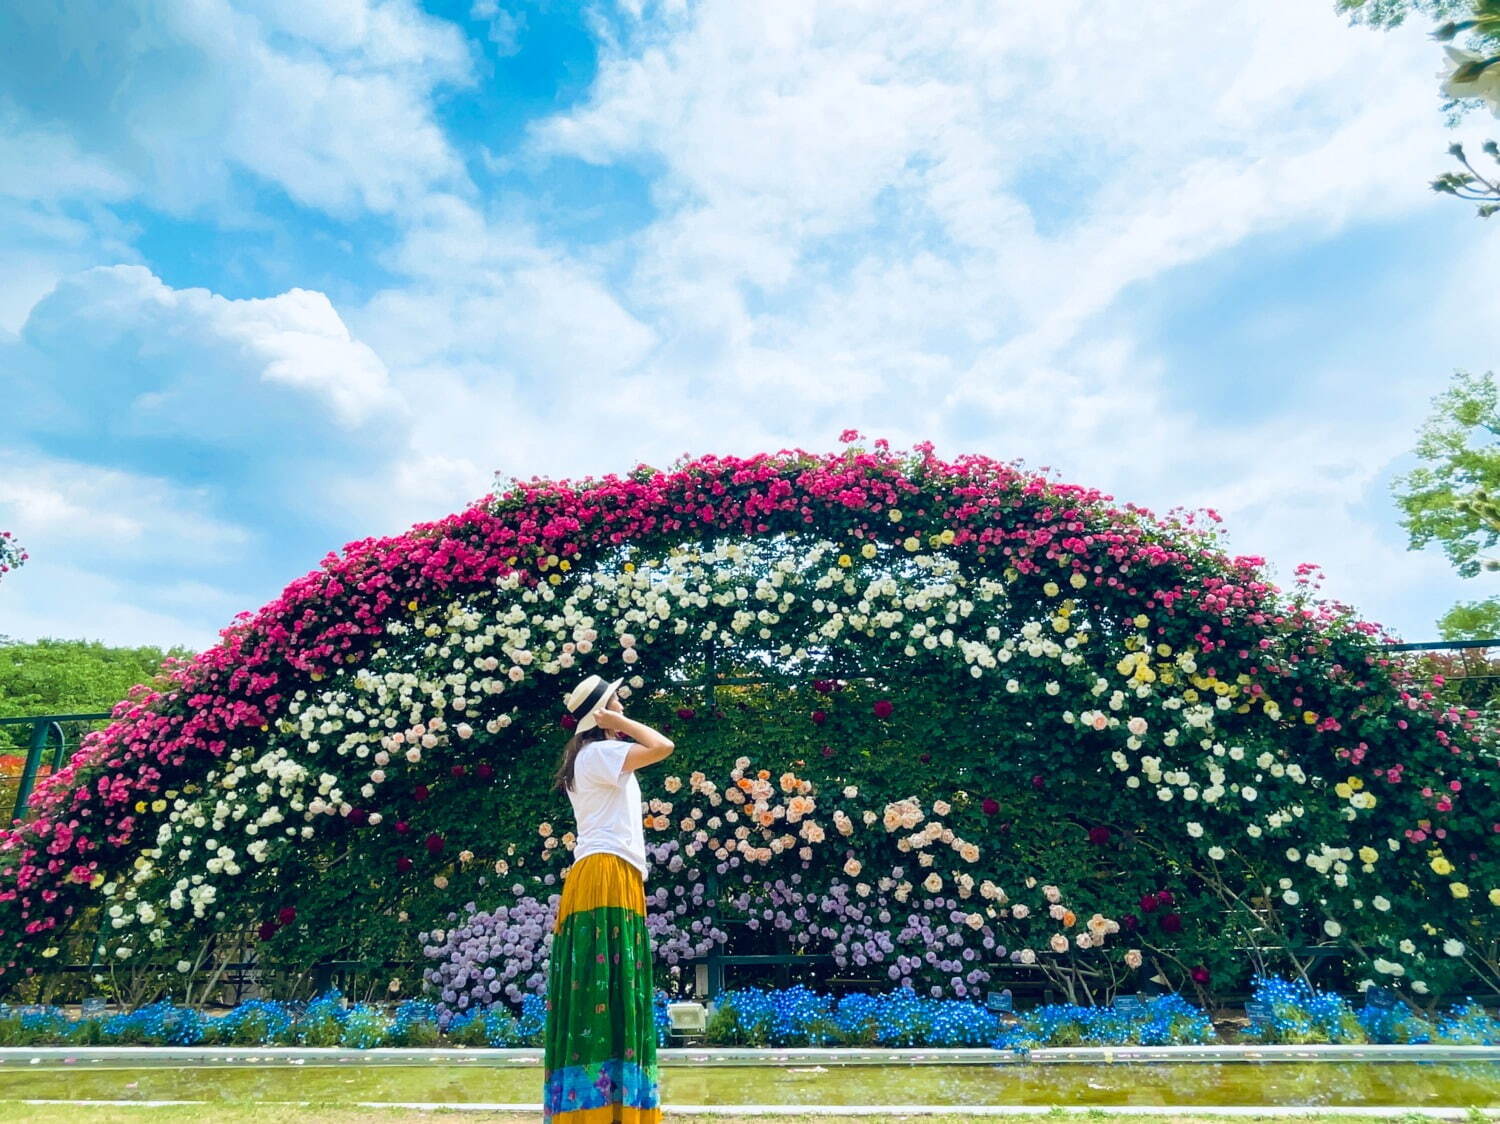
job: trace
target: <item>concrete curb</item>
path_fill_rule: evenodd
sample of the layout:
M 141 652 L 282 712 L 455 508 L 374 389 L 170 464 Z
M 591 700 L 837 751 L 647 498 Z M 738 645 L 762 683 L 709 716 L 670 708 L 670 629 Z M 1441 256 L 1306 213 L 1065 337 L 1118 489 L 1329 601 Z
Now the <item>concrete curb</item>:
M 977 1065 L 1179 1063 L 1351 1062 L 1355 1061 L 1500 1062 L 1500 1046 L 1402 1045 L 1217 1045 L 1209 1046 L 1042 1048 L 1026 1054 L 983 1048 L 899 1048 L 877 1049 L 823 1048 L 664 1048 L 658 1052 L 659 1064 L 670 1067 L 824 1065 Z M 106 1066 L 110 1067 L 299 1065 L 334 1066 L 408 1065 L 433 1066 L 482 1066 L 540 1069 L 544 1059 L 541 1049 L 456 1048 L 452 1049 L 257 1047 L 46 1046 L 0 1048 L 0 1069 L 21 1066 Z

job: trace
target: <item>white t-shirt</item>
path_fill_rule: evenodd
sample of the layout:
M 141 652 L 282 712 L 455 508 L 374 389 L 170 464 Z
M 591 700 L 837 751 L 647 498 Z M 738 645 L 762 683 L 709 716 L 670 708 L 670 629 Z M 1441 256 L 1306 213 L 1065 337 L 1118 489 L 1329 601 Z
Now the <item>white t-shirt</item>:
M 634 771 L 621 773 L 632 743 L 620 740 L 601 740 L 585 746 L 575 757 L 573 787 L 568 790 L 578 827 L 573 857 L 574 861 L 595 853 L 612 853 L 626 859 L 639 869 L 644 880 L 649 871 L 645 848 L 641 792 Z

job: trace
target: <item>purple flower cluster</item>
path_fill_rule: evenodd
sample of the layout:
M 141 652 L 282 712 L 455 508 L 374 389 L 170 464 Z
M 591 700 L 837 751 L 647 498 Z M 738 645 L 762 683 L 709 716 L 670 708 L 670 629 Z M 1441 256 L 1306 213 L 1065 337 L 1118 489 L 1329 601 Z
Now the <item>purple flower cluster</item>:
M 649 858 L 666 874 L 675 876 L 673 885 L 658 885 L 647 893 L 647 926 L 651 939 L 653 956 L 669 965 L 706 956 L 717 946 L 722 947 L 728 940 L 727 931 L 709 923 L 708 916 L 712 904 L 697 869 L 690 868 L 681 855 L 678 840 L 671 840 L 664 843 L 648 845 Z
M 829 950 L 841 969 L 885 966 L 887 977 L 904 988 L 926 987 L 931 996 L 981 996 L 991 976 L 987 966 L 1003 960 L 1006 954 L 988 917 L 977 929 L 964 921 L 972 913 L 984 913 L 984 903 L 943 896 L 913 895 L 904 904 L 887 892 L 872 888 L 868 896 L 860 896 L 850 884 L 835 880 L 824 891 L 802 885 L 801 874 L 756 884 L 745 874 L 746 890 L 726 895 L 726 905 L 746 916 L 749 929 L 769 928 L 786 932 L 793 946 L 811 951 Z M 903 875 L 899 867 L 892 872 L 896 880 Z
M 436 963 L 424 971 L 424 982 L 439 995 L 440 1025 L 445 1027 L 453 1014 L 506 1002 L 519 1005 L 526 994 L 545 995 L 547 962 L 558 898 L 543 901 L 524 895 L 511 904 L 486 912 L 478 911 L 474 902 L 467 903 L 462 914 L 452 913 L 447 916 L 453 928 L 419 934 L 424 956 Z

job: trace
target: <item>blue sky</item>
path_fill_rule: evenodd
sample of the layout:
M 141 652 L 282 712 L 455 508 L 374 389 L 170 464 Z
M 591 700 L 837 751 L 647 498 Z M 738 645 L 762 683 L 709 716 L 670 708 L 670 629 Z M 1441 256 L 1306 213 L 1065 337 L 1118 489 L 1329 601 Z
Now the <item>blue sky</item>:
M 1386 35 L 1346 26 L 1325 4 L 1272 0 L 1242 11 L 1209 2 L 653 3 L 164 0 L 148 5 L 80 1 L 66 6 L 0 3 L 0 523 L 27 543 L 33 562 L 0 585 L 0 635 L 200 646 L 347 542 L 461 509 L 503 476 L 598 474 L 697 453 L 833 447 L 841 429 L 1026 462 L 1156 509 L 1210 505 L 1224 516 L 1234 550 L 1266 556 L 1284 580 L 1304 560 L 1326 568 L 1325 591 L 1412 639 L 1428 639 L 1447 605 L 1487 590 L 1455 578 L 1437 552 L 1409 553 L 1389 495 L 1424 414 L 1455 368 L 1488 370 L 1500 340 L 1500 269 L 1473 212 L 1426 190 L 1452 140 L 1482 137 L 1483 120 L 1448 131 L 1438 109 L 1439 50 L 1415 27 Z

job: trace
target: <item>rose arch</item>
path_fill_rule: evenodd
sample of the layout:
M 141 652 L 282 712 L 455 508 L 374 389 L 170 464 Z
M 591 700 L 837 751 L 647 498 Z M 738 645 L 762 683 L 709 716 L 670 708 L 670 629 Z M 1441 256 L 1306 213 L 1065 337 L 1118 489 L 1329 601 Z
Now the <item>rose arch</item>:
M 395 537 L 352 542 L 255 614 L 241 614 L 214 647 L 137 690 L 36 795 L 33 818 L 0 835 L 0 990 L 33 988 L 51 963 L 100 960 L 162 988 L 247 953 L 291 979 L 330 959 L 371 965 L 428 957 L 427 982 L 450 1008 L 518 999 L 542 983 L 550 917 L 571 842 L 565 800 L 551 793 L 565 689 L 589 670 L 627 677 L 632 712 L 671 731 L 679 751 L 645 779 L 651 924 L 662 972 L 736 943 L 827 955 L 840 970 L 942 994 L 976 995 L 1001 972 L 1041 972 L 1079 998 L 1108 995 L 1146 955 L 1180 988 L 1231 988 L 1256 969 L 1307 971 L 1315 964 L 1433 996 L 1475 979 L 1496 985 L 1500 810 L 1495 758 L 1458 713 L 1390 662 L 1379 630 L 1344 607 L 1273 587 L 1257 557 L 1228 557 L 1201 516 L 1163 516 L 981 456 L 941 461 L 928 446 L 897 454 L 880 442 L 831 452 L 699 458 L 596 480 L 518 482 L 459 513 Z

